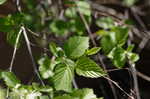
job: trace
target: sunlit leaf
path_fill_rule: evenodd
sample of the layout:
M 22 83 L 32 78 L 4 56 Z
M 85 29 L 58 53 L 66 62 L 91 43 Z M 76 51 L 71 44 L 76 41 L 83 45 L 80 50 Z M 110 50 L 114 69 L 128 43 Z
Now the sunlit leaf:
M 6 89 L 4 89 L 0 87 L 0 99 L 6 99 Z
M 52 61 L 46 56 L 44 57 L 42 57 L 38 62 L 40 66 L 39 67 L 40 74 L 41 74 L 44 79 L 46 79 L 53 76 L 54 75 L 53 70 L 55 65 L 56 65 L 54 60 L 53 64 Z
M 126 60 L 126 52 L 123 48 L 119 47 L 117 47 L 113 48 L 113 49 L 108 55 L 108 56 L 112 61 L 114 65 L 118 68 L 121 68 L 125 66 Z
M 129 52 L 127 54 L 129 60 L 134 63 L 135 61 L 136 63 L 139 59 L 139 55 L 135 53 Z
M 69 92 L 72 90 L 72 82 L 74 75 L 74 66 L 75 66 L 74 62 L 68 59 L 62 59 L 62 62 L 56 66 L 55 73 L 55 75 L 53 77 L 53 82 L 56 89 L 57 90 L 61 90 Z
M 92 89 L 86 88 L 82 88 L 84 89 L 79 89 L 74 91 L 71 95 L 72 96 L 77 97 L 77 99 L 97 99 L 95 94 L 94 93 Z
M 20 84 L 20 80 L 18 80 L 16 76 L 11 72 L 2 72 L 2 74 L 1 75 L 5 82 L 7 86 L 12 87 L 14 87 L 18 84 Z
M 93 55 L 99 52 L 101 48 L 99 47 L 93 47 L 95 48 L 88 49 L 86 52 L 87 55 Z
M 98 65 L 92 60 L 86 57 L 82 57 L 78 59 L 76 65 L 76 72 L 77 74 L 85 77 L 96 78 L 106 75 L 106 74 L 100 66 Z
M 75 37 L 70 37 L 68 41 L 66 42 L 64 46 L 64 50 L 67 56 L 71 58 L 77 58 L 81 56 L 85 53 L 86 49 L 88 49 L 89 45 L 89 38 L 87 37 L 77 36 L 73 36 Z

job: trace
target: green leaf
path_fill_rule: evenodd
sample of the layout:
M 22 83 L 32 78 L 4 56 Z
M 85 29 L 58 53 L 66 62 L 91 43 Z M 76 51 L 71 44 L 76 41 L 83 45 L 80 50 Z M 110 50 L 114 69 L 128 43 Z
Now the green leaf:
M 99 18 L 96 22 L 97 26 L 99 26 L 101 28 L 106 29 L 110 29 L 115 26 L 113 19 L 110 17 L 101 17 L 103 18 Z
M 106 74 L 101 67 L 97 65 L 94 61 L 86 57 L 82 57 L 78 59 L 76 65 L 76 69 L 75 67 L 76 71 L 77 74 L 85 77 L 96 78 L 106 75 Z
M 68 24 L 69 24 L 70 28 L 69 26 L 70 31 L 78 34 L 78 35 L 82 35 L 85 31 L 86 30 L 85 27 L 84 23 L 83 23 L 79 17 L 77 17 L 75 18 L 70 20 Z M 88 21 L 89 21 L 87 18 L 85 19 Z
M 107 31 L 107 34 L 102 36 L 102 38 L 100 42 L 102 47 L 102 50 L 106 53 L 104 54 L 108 54 L 113 48 L 117 46 L 121 46 L 125 45 L 126 42 L 128 37 L 128 28 L 124 27 L 116 26 L 118 27 L 114 27 L 109 31 Z
M 72 8 L 67 8 L 65 11 L 65 16 L 69 18 L 76 18 L 77 16 L 77 11 L 75 7 L 70 7 Z
M 99 30 L 95 33 L 101 36 L 105 36 L 109 34 L 109 31 L 103 30 Z
M 113 63 L 117 68 L 121 68 L 124 67 L 124 66 L 126 62 L 126 52 L 123 48 L 119 47 L 117 47 L 113 48 L 113 49 L 107 56 L 111 59 Z
M 56 44 L 52 42 L 49 44 L 49 48 L 51 52 L 54 56 L 58 57 L 58 53 Z
M 7 41 L 11 46 L 15 46 L 18 35 L 19 31 L 19 29 L 15 29 L 17 30 L 13 30 L 7 33 Z M 21 42 L 22 36 L 19 37 L 19 43 L 18 41 L 17 48 L 19 48 L 21 44 Z
M 0 0 L 0 5 L 4 4 L 7 0 Z
M 71 60 L 62 58 L 61 63 L 56 66 L 55 71 L 55 75 L 53 77 L 53 82 L 56 89 L 57 90 L 61 90 L 69 92 L 72 90 L 72 82 L 74 74 L 74 69 L 75 63 Z
M 88 16 L 91 16 L 91 8 L 89 3 L 85 1 L 75 1 L 75 2 L 77 6 L 77 8 L 79 11 L 81 13 Z
M 0 87 L 0 99 L 6 99 L 6 90 Z
M 121 45 L 122 46 L 126 43 L 128 36 L 129 29 L 127 27 L 123 27 L 117 26 L 118 27 L 113 27 L 111 31 L 115 32 L 115 37 L 117 45 Z
M 133 62 L 133 63 L 138 61 L 139 59 L 139 55 L 135 53 L 129 52 L 127 54 L 128 59 L 132 62 Z
M 127 49 L 127 52 L 132 52 L 132 51 L 134 47 L 134 45 L 129 45 Z
M 62 36 L 67 34 L 68 32 L 68 27 L 69 29 L 68 23 L 62 20 L 56 20 L 52 21 L 52 23 L 50 24 L 50 28 L 51 32 L 56 33 L 54 34 L 58 35 Z
M 14 87 L 18 84 L 20 84 L 20 80 L 18 80 L 16 76 L 11 72 L 2 72 L 2 74 L 1 75 L 5 82 L 8 87 Z
M 94 94 L 93 90 L 88 88 L 83 88 L 85 89 L 80 89 L 73 91 L 73 94 L 72 92 L 71 96 L 75 97 L 79 97 L 76 99 L 97 99 L 95 94 Z
M 40 96 L 39 99 L 49 99 L 49 97 L 47 96 Z
M 100 42 L 103 52 L 105 52 L 105 54 L 107 54 L 115 47 L 117 43 L 116 42 L 115 32 L 109 32 L 109 35 L 103 36 Z
M 87 37 L 77 36 L 76 36 L 69 38 L 69 39 L 64 45 L 64 50 L 67 56 L 71 58 L 77 58 L 81 56 L 85 53 L 86 49 L 88 49 L 89 45 L 89 38 Z
M 65 55 L 65 54 L 62 48 L 61 47 L 57 47 L 55 43 L 52 42 L 49 44 L 49 48 L 53 55 L 53 56 L 58 57 L 64 57 Z
M 76 98 L 69 96 L 71 95 L 66 95 L 62 96 L 58 96 L 53 99 L 78 99 L 80 98 Z
M 46 57 L 42 57 L 38 62 L 38 63 L 40 66 L 39 67 L 39 71 L 42 76 L 42 78 L 47 79 L 50 77 L 52 77 L 54 75 L 53 70 L 56 64 L 54 60 L 53 62 L 47 57 L 49 56 L 44 56 Z
M 93 55 L 99 52 L 101 48 L 99 47 L 93 47 L 95 48 L 88 49 L 86 52 L 87 55 Z
M 126 24 L 130 26 L 136 25 L 135 24 L 135 22 L 134 21 L 130 19 L 127 19 L 123 22 Z

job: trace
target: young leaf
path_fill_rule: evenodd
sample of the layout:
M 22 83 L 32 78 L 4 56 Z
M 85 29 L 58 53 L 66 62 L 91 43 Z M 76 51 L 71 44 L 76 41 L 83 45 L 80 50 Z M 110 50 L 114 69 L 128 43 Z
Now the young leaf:
M 115 37 L 117 45 L 119 45 L 123 46 L 125 44 L 128 37 L 128 35 L 129 29 L 127 27 L 123 27 L 117 26 L 118 27 L 113 27 L 111 31 L 115 32 Z
M 113 49 L 107 56 L 111 59 L 113 63 L 117 68 L 121 68 L 124 67 L 126 60 L 126 52 L 123 48 L 119 47 L 117 47 L 113 48 Z
M 93 47 L 95 48 L 88 49 L 86 52 L 87 55 L 93 55 L 99 52 L 101 48 L 99 47 Z
M 130 52 L 128 52 L 127 55 L 128 59 L 132 62 L 134 63 L 135 62 L 139 60 L 139 58 L 138 54 Z
M 105 54 L 107 54 L 115 47 L 117 43 L 116 42 L 115 32 L 109 32 L 109 35 L 103 36 L 100 42 L 103 52 L 105 52 Z
M 72 90 L 72 82 L 74 74 L 74 67 L 75 65 L 73 61 L 68 59 L 62 59 L 61 63 L 56 66 L 55 71 L 55 75 L 53 77 L 53 82 L 56 89 L 57 90 L 61 90 L 69 92 Z
M 85 53 L 86 49 L 88 49 L 89 45 L 89 38 L 88 37 L 77 36 L 69 38 L 69 40 L 65 43 L 64 48 L 64 50 L 67 56 L 71 58 L 77 58 L 81 56 Z
M 94 61 L 86 57 L 82 57 L 78 59 L 76 64 L 76 68 L 75 69 L 77 74 L 85 77 L 96 78 L 106 75 L 106 74 L 101 67 L 97 65 Z
M 0 5 L 4 4 L 7 0 L 0 0 Z
M 16 76 L 11 72 L 2 72 L 2 74 L 1 75 L 5 82 L 8 87 L 14 87 L 18 84 L 20 84 L 20 80 L 18 80 Z
M 52 42 L 49 44 L 49 48 L 51 52 L 54 56 L 58 57 L 58 53 L 56 44 Z
M 129 45 L 127 49 L 127 52 L 132 52 L 132 51 L 134 47 L 134 45 Z
M 56 65 L 55 61 L 54 60 L 53 64 L 47 56 L 43 57 L 38 61 L 38 63 L 40 66 L 39 67 L 39 71 L 42 76 L 44 79 L 48 79 L 48 78 L 53 76 L 54 75 L 53 70 L 55 65 Z

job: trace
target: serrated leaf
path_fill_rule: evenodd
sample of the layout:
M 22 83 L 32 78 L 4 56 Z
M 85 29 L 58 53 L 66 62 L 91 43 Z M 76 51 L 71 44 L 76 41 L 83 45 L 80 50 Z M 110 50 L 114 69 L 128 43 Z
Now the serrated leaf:
M 76 64 L 76 68 L 75 69 L 77 74 L 81 76 L 93 78 L 96 78 L 106 75 L 106 74 L 101 67 L 97 65 L 94 61 L 86 57 L 82 57 L 78 59 Z
M 72 82 L 74 75 L 74 66 L 75 66 L 74 62 L 68 59 L 62 59 L 61 63 L 57 65 L 55 71 L 55 75 L 53 77 L 53 82 L 56 89 L 57 90 L 61 90 L 69 92 L 72 90 Z
M 103 18 L 99 18 L 96 22 L 97 26 L 98 26 L 104 29 L 110 29 L 115 26 L 113 19 L 110 17 L 101 17 Z
M 0 5 L 4 4 L 7 0 L 0 0 Z
M 99 47 L 93 47 L 95 48 L 88 49 L 86 52 L 87 55 L 93 55 L 99 52 L 101 48 Z
M 70 37 L 68 41 L 64 44 L 64 50 L 67 56 L 71 58 L 77 58 L 81 56 L 85 53 L 86 49 L 88 49 L 89 45 L 89 38 L 87 37 L 77 36 L 73 36 L 75 37 Z
M 18 84 L 20 84 L 20 80 L 18 80 L 16 76 L 11 72 L 2 72 L 2 74 L 1 75 L 5 82 L 8 87 L 14 87 Z

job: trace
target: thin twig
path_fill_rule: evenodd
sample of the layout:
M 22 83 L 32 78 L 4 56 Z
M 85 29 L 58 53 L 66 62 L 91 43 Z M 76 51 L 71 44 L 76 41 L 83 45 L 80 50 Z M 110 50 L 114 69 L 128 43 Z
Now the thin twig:
M 78 86 L 74 78 L 73 81 L 73 85 L 75 89 L 78 89 Z
M 12 70 L 15 58 L 16 54 L 19 41 L 22 31 L 22 30 L 21 28 L 18 34 L 15 42 L 13 54 L 10 65 L 9 70 L 11 73 L 12 71 Z M 6 96 L 8 99 L 9 95 L 9 88 L 7 88 L 7 94 Z
M 150 77 L 138 71 L 136 71 L 136 74 L 143 79 L 149 82 L 150 82 Z
M 82 21 L 83 21 L 84 24 L 87 31 L 92 42 L 95 47 L 97 46 L 97 45 L 93 37 L 92 33 L 88 24 L 86 20 L 83 15 L 82 15 L 78 9 L 77 9 Z M 106 67 L 101 57 L 100 53 L 98 53 L 97 56 L 99 60 L 102 65 L 103 68 L 106 73 L 107 71 Z M 108 84 L 109 83 L 113 93 L 115 99 L 118 99 L 117 96 L 115 89 L 111 82 L 107 79 L 108 80 Z M 108 78 L 111 78 L 109 76 L 108 74 Z
M 134 87 L 136 95 L 136 97 L 137 99 L 141 99 L 140 96 L 138 85 L 138 82 L 136 73 L 135 64 L 134 64 L 129 61 L 129 63 L 131 71 L 133 78 Z
M 42 85 L 45 86 L 45 85 L 39 73 L 35 62 L 33 57 L 31 49 L 30 42 L 27 35 L 25 28 L 22 26 L 23 34 L 24 35 L 27 46 L 28 50 L 32 63 L 34 70 L 34 71 L 39 79 Z
M 14 49 L 12 59 L 10 64 L 9 71 L 12 72 L 13 65 L 15 58 L 18 45 L 19 41 L 22 31 L 22 29 L 20 29 L 19 33 L 18 33 L 14 47 Z

